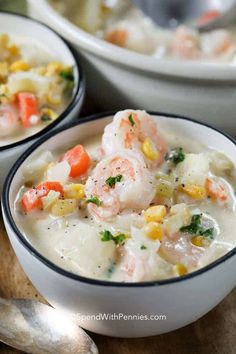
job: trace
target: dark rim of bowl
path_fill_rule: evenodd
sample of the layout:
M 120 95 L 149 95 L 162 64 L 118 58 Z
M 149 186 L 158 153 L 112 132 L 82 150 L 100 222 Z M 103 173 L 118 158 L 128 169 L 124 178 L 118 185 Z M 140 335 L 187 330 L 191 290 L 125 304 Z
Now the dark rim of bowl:
M 0 15 L 9 15 L 13 17 L 19 17 L 31 22 L 36 23 L 46 28 L 50 31 L 54 33 L 64 44 L 67 48 L 71 54 L 74 60 L 76 69 L 78 74 L 78 79 L 76 87 L 74 88 L 72 98 L 69 104 L 63 112 L 59 115 L 57 119 L 38 132 L 22 140 L 20 140 L 8 145 L 0 146 L 0 152 L 17 147 L 21 145 L 29 143 L 29 142 L 39 138 L 61 123 L 79 102 L 83 97 L 85 90 L 85 80 L 84 76 L 83 69 L 80 62 L 81 60 L 80 56 L 70 44 L 59 34 L 47 25 L 26 15 L 18 14 L 14 12 L 4 11 L 0 11 Z
M 115 111 L 111 111 L 93 115 L 83 118 L 78 122 L 74 122 L 66 125 L 43 136 L 40 140 L 35 143 L 16 161 L 6 179 L 3 187 L 2 206 L 7 222 L 23 247 L 34 257 L 52 270 L 61 275 L 71 279 L 77 281 L 92 285 L 116 287 L 143 287 L 167 285 L 177 283 L 194 278 L 218 266 L 227 260 L 233 257 L 236 253 L 236 247 L 215 261 L 200 269 L 183 276 L 168 279 L 139 282 L 114 282 L 89 278 L 75 274 L 61 268 L 49 260 L 38 252 L 23 235 L 17 227 L 12 215 L 10 208 L 9 191 L 10 193 L 11 184 L 15 174 L 26 159 L 43 143 L 52 137 L 64 131 L 72 128 L 78 125 L 104 118 L 104 119 L 114 115 Z M 223 135 L 236 146 L 236 141 L 230 136 L 218 129 L 206 124 L 193 119 L 173 114 L 149 111 L 150 115 L 163 116 L 167 118 L 175 118 L 183 120 L 186 120 L 211 129 Z

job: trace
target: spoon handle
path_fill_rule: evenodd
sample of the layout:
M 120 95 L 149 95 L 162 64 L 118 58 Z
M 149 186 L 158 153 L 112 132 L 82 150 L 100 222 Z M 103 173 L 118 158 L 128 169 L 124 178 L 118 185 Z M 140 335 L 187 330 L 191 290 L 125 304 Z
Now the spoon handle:
M 92 340 L 83 330 L 63 316 L 57 311 L 50 307 L 41 303 L 29 300 L 7 300 L 0 298 L 0 341 L 1 341 L 13 347 L 28 353 L 39 354 L 87 354 L 97 354 L 98 350 Z

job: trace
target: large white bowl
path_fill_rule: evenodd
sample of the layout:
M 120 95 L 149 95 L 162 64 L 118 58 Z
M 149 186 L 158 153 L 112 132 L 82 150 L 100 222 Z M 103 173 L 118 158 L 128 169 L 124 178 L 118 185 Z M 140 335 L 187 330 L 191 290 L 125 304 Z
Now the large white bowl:
M 13 247 L 24 270 L 37 289 L 45 298 L 54 307 L 76 315 L 82 327 L 91 331 L 105 335 L 121 337 L 140 337 L 154 335 L 174 330 L 195 321 L 216 306 L 236 285 L 236 248 L 221 258 L 206 267 L 185 276 L 168 280 L 139 283 L 115 283 L 90 279 L 73 274 L 60 268 L 41 255 L 20 232 L 14 214 L 14 201 L 18 191 L 23 182 L 22 172 L 22 166 L 30 160 L 41 151 L 47 149 L 67 148 L 71 141 L 80 141 L 92 136 L 94 132 L 101 133 L 107 123 L 111 122 L 111 115 L 105 116 L 100 115 L 86 119 L 82 122 L 49 134 L 31 147 L 15 164 L 6 181 L 2 202 L 2 208 L 5 225 Z M 177 132 L 186 133 L 189 137 L 202 143 L 225 152 L 236 165 L 236 145 L 234 141 L 217 131 L 211 128 L 187 119 L 156 114 L 152 114 L 157 123 L 166 129 L 173 129 Z M 126 320 L 122 315 L 167 316 L 154 320 L 130 320 Z M 105 314 L 122 314 L 120 319 L 109 320 L 94 318 Z
M 0 146 L 0 194 L 2 189 L 5 177 L 12 165 L 23 152 L 28 149 L 30 145 L 47 132 L 52 130 L 64 124 L 73 120 L 78 117 L 84 98 L 85 87 L 84 77 L 77 54 L 74 51 L 59 35 L 43 24 L 39 22 L 23 16 L 19 15 L 2 12 L 0 12 L 0 33 L 7 33 L 11 35 L 24 36 L 28 36 L 35 39 L 38 42 L 49 48 L 52 52 L 56 54 L 59 60 L 64 61 L 74 67 L 75 81 L 75 86 L 72 98 L 64 112 L 52 123 L 37 133 L 29 137 L 6 146 Z
M 50 6 L 47 0 L 28 0 L 30 14 L 34 17 L 40 19 L 50 25 L 73 44 L 77 49 L 81 50 L 84 59 L 86 74 L 88 78 L 88 92 L 103 109 L 118 109 L 130 106 L 144 109 L 156 110 L 189 116 L 223 129 L 231 134 L 236 135 L 235 113 L 236 109 L 236 66 L 225 64 L 201 64 L 194 62 L 160 59 L 135 53 L 115 46 L 97 38 L 83 31 L 61 16 Z

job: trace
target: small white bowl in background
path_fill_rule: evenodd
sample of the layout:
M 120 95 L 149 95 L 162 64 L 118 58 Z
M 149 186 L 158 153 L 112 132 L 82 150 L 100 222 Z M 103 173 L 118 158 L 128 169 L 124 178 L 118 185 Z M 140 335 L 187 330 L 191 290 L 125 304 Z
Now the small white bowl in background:
M 95 131 L 102 134 L 104 128 L 112 119 L 112 114 L 101 114 L 81 121 L 68 127 L 49 133 L 32 146 L 14 165 L 5 183 L 2 201 L 2 208 L 5 225 L 12 245 L 19 260 L 25 272 L 37 289 L 51 305 L 70 314 L 74 314 L 82 327 L 93 332 L 105 335 L 120 337 L 144 337 L 168 332 L 184 326 L 196 320 L 205 314 L 218 304 L 236 285 L 236 248 L 214 262 L 201 269 L 182 277 L 164 280 L 139 283 L 124 283 L 94 280 L 73 274 L 58 267 L 39 253 L 20 232 L 14 212 L 14 203 L 17 194 L 24 181 L 22 173 L 22 167 L 41 151 L 67 148 L 71 141 L 83 141 L 92 136 Z M 162 114 L 152 113 L 160 128 L 173 130 L 177 133 L 185 134 L 191 139 L 196 140 L 203 144 L 224 152 L 236 164 L 236 144 L 232 139 L 212 128 L 189 119 L 170 116 Z M 106 314 L 115 314 L 122 317 L 118 320 L 95 318 Z M 150 320 L 138 319 L 141 315 L 152 316 Z M 123 316 L 135 315 L 133 320 L 126 320 Z M 160 315 L 167 316 L 158 320 L 153 318 Z
M 84 75 L 79 62 L 78 54 L 75 56 L 74 50 L 56 33 L 44 24 L 21 15 L 0 12 L 0 33 L 6 33 L 10 35 L 14 35 L 27 37 L 35 39 L 38 43 L 42 43 L 43 46 L 50 49 L 49 51 L 57 56 L 58 60 L 66 63 L 74 67 L 75 86 L 73 92 L 71 100 L 68 104 L 67 108 L 62 112 L 56 120 L 37 133 L 24 139 L 11 144 L 10 145 L 0 146 L 0 193 L 2 189 L 5 177 L 9 171 L 12 165 L 23 152 L 28 149 L 30 145 L 47 132 L 52 130 L 60 126 L 77 118 L 80 112 L 84 97 L 85 88 Z
M 123 109 L 124 106 L 150 110 L 155 110 L 188 116 L 213 125 L 226 131 L 232 135 L 236 135 L 236 126 L 235 122 L 236 116 L 236 65 L 224 63 L 219 64 L 191 62 L 165 58 L 161 59 L 143 55 L 120 48 L 95 37 L 87 33 L 70 22 L 54 10 L 47 0 L 28 0 L 30 14 L 48 24 L 73 44 L 76 49 L 80 50 L 84 60 L 84 65 L 88 82 L 87 88 L 90 95 L 95 98 L 102 109 Z

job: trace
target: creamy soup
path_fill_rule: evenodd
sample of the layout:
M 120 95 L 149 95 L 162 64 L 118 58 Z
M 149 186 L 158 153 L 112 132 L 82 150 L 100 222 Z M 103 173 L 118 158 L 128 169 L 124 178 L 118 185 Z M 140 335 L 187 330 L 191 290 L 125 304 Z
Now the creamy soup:
M 41 130 L 56 119 L 65 109 L 71 100 L 74 83 L 73 68 L 65 63 L 56 61 L 55 55 L 32 38 L 28 37 L 24 37 L 10 36 L 6 34 L 0 34 L 0 147 L 22 140 L 36 133 Z
M 117 113 L 111 123 L 105 127 L 104 134 L 85 141 L 83 145 L 74 142 L 68 151 L 44 151 L 21 168 L 25 181 L 18 194 L 15 204 L 15 218 L 18 226 L 23 234 L 36 249 L 47 258 L 62 268 L 86 277 L 113 281 L 134 282 L 169 278 L 183 275 L 203 267 L 226 253 L 236 246 L 235 189 L 235 167 L 228 157 L 197 142 L 191 140 L 172 131 L 160 130 L 153 118 L 144 111 L 125 110 Z
M 133 6 L 130 6 L 130 1 L 126 0 L 116 0 L 112 1 L 106 0 L 82 0 L 78 1 L 72 0 L 65 2 L 61 0 L 50 0 L 50 2 L 55 9 L 74 23 L 83 29 L 109 42 L 124 48 L 145 54 L 152 55 L 156 57 L 164 57 L 213 62 L 235 62 L 236 48 L 236 43 L 235 28 L 231 28 L 230 30 L 222 29 L 212 31 L 202 34 L 195 30 L 182 26 L 174 30 L 165 30 L 157 26 L 139 10 Z M 217 11 L 212 11 L 203 15 L 198 21 L 202 23 L 206 22 L 219 14 Z

